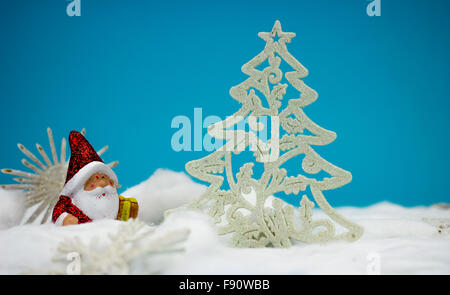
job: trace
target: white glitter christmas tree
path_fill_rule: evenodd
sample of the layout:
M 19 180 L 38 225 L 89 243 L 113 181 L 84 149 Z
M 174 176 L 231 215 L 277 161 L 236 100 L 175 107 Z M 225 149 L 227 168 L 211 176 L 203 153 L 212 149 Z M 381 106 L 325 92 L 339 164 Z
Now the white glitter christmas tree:
M 243 66 L 242 71 L 250 77 L 240 84 L 231 88 L 230 95 L 241 104 L 241 108 L 225 120 L 209 126 L 208 132 L 213 138 L 225 140 L 225 144 L 210 155 L 186 164 L 186 169 L 189 174 L 210 184 L 205 193 L 190 206 L 205 209 L 215 220 L 219 227 L 221 234 L 232 234 L 232 244 L 239 247 L 287 247 L 295 240 L 306 243 L 339 240 L 355 241 L 363 234 L 363 228 L 339 215 L 324 198 L 323 191 L 335 189 L 349 183 L 352 178 L 350 173 L 328 162 L 312 149 L 313 145 L 327 145 L 336 139 L 336 134 L 317 125 L 306 116 L 303 109 L 317 99 L 318 94 L 301 80 L 308 75 L 308 70 L 287 51 L 286 43 L 290 43 L 295 34 L 282 31 L 280 22 L 276 21 L 271 32 L 262 32 L 257 35 L 266 42 L 264 50 Z M 232 155 L 241 153 L 248 146 L 254 153 L 255 161 L 264 164 L 264 171 L 259 179 L 253 178 L 253 168 L 256 162 L 248 162 L 241 166 L 238 173 L 233 174 Z M 271 117 L 272 126 L 271 138 L 265 142 L 256 136 L 254 132 L 242 130 L 229 130 L 246 117 L 251 130 L 260 131 L 263 126 L 256 120 L 265 116 Z M 322 171 L 331 176 L 319 180 L 301 173 L 288 177 L 286 169 L 279 167 L 287 161 L 300 155 L 304 155 L 301 167 L 307 174 L 314 175 Z M 300 207 L 296 215 L 294 207 L 277 198 L 271 197 L 279 192 L 301 196 Z M 316 220 L 312 218 L 314 204 L 304 193 L 308 186 L 316 203 L 329 218 Z M 285 108 L 280 111 L 288 87 L 292 87 L 300 93 L 299 97 L 289 99 Z M 283 73 L 279 66 L 283 61 L 294 70 Z M 345 232 L 338 232 L 334 224 L 339 224 Z M 280 139 L 279 125 L 286 132 Z M 267 66 L 260 70 L 256 68 L 266 62 Z M 266 103 L 261 100 L 261 95 L 265 97 Z M 288 83 L 281 83 L 284 77 Z M 224 179 L 228 185 L 224 188 Z M 304 133 L 307 129 L 311 134 Z

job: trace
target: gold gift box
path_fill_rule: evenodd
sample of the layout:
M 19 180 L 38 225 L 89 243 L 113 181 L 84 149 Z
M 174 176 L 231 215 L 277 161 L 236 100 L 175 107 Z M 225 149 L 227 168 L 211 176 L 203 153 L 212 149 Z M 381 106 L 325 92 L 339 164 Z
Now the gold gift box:
M 122 196 L 119 195 L 119 210 L 118 214 L 117 219 L 122 221 L 126 221 L 130 218 L 136 219 L 138 214 L 139 207 L 136 199 L 134 198 L 126 198 Z

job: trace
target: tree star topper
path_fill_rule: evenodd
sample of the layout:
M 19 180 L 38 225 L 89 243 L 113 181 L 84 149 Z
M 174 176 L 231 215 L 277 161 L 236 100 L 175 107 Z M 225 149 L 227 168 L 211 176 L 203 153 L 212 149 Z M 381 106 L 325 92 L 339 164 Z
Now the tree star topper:
M 279 21 L 276 21 L 274 26 L 271 32 L 261 32 L 257 35 L 268 43 L 268 45 L 272 45 L 272 43 L 277 42 L 282 45 L 285 45 L 285 43 L 290 43 L 292 38 L 293 38 L 297 35 L 296 34 L 291 32 L 282 32 L 281 25 Z M 278 41 L 274 41 L 273 37 L 277 37 L 278 35 Z
M 230 95 L 241 104 L 241 108 L 234 114 L 225 120 L 214 124 L 208 127 L 208 132 L 212 137 L 226 140 L 225 144 L 210 155 L 198 160 L 191 161 L 186 164 L 186 169 L 189 174 L 211 184 L 201 197 L 192 203 L 191 207 L 206 209 L 218 225 L 221 234 L 232 234 L 232 244 L 239 247 L 289 247 L 294 240 L 307 243 L 335 240 L 355 241 L 363 234 L 363 228 L 338 214 L 325 199 L 323 191 L 334 189 L 349 183 L 352 178 L 351 173 L 331 164 L 314 151 L 311 146 L 316 145 L 327 145 L 336 139 L 336 134 L 317 125 L 306 116 L 302 109 L 317 100 L 318 94 L 301 80 L 308 75 L 308 70 L 288 52 L 286 45 L 296 34 L 282 32 L 280 22 L 276 21 L 272 31 L 258 34 L 266 43 L 264 50 L 242 67 L 242 71 L 250 77 L 246 80 L 230 89 Z M 250 128 L 256 130 L 260 128 L 254 121 L 265 116 L 270 116 L 272 120 L 272 132 L 270 140 L 254 140 L 255 132 L 229 129 L 248 116 Z M 308 186 L 316 203 L 329 218 L 319 219 L 312 219 L 314 203 L 303 193 L 298 210 L 272 195 L 280 192 L 297 195 L 301 192 L 306 192 Z M 232 154 L 239 154 L 243 147 L 251 146 L 250 150 L 254 151 L 255 161 L 264 164 L 264 170 L 260 178 L 254 178 L 253 168 L 256 162 L 248 162 L 241 166 L 238 173 L 233 174 Z M 286 169 L 280 167 L 284 162 L 301 155 L 305 156 L 301 160 L 301 167 L 306 173 L 288 177 Z M 287 106 L 280 111 L 282 101 L 290 84 L 301 96 L 294 98 L 286 98 Z M 280 67 L 282 60 L 295 70 L 283 73 Z M 322 171 L 331 176 L 319 179 L 317 174 Z M 267 61 L 269 65 L 260 71 L 257 67 Z M 264 107 L 260 97 L 261 93 L 267 102 L 268 107 Z M 336 223 L 345 230 L 339 232 L 336 228 Z M 284 132 L 280 139 L 279 125 Z M 274 123 L 279 122 L 278 129 L 273 128 Z M 228 186 L 223 188 L 225 178 Z M 283 76 L 287 83 L 281 83 Z M 276 42 L 273 37 L 280 37 Z M 310 135 L 304 132 L 309 129 Z

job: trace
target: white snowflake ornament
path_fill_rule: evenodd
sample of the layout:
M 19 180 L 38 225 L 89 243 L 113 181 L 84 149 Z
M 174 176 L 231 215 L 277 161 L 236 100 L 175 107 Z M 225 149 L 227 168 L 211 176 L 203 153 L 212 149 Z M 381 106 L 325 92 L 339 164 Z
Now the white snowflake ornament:
M 23 145 L 19 143 L 18 147 L 21 152 L 26 155 L 29 159 L 22 159 L 22 164 L 34 172 L 34 173 L 11 169 L 1 169 L 0 171 L 5 174 L 13 175 L 18 177 L 12 179 L 19 184 L 0 185 L 1 188 L 9 190 L 18 190 L 25 191 L 26 201 L 25 206 L 32 211 L 31 215 L 26 219 L 25 223 L 32 223 L 41 216 L 40 220 L 41 224 L 47 222 L 50 218 L 53 208 L 58 200 L 61 192 L 64 186 L 68 165 L 66 158 L 66 140 L 64 137 L 61 142 L 61 154 L 58 156 L 55 146 L 51 129 L 47 128 L 52 161 L 39 143 L 35 145 L 44 162 L 39 159 Z M 108 146 L 105 146 L 98 152 L 99 156 L 108 150 Z M 118 164 L 118 160 L 107 165 L 114 169 Z M 86 131 L 84 129 L 80 132 L 84 135 Z
M 67 267 L 65 271 L 55 269 L 54 274 L 72 274 L 103 275 L 107 274 L 116 275 L 121 275 L 132 274 L 132 266 L 134 262 L 139 261 L 143 264 L 144 274 L 157 274 L 159 270 L 152 265 L 152 261 L 155 256 L 179 252 L 184 251 L 184 243 L 190 235 L 190 230 L 186 228 L 182 228 L 174 229 L 158 235 L 155 232 L 155 228 L 145 230 L 146 225 L 138 220 L 129 219 L 131 220 L 121 223 L 116 234 L 109 234 L 109 241 L 106 246 L 101 245 L 98 236 L 93 237 L 87 245 L 77 236 L 67 238 L 58 245 L 56 254 L 53 259 L 55 262 L 62 261 L 67 261 L 67 257 L 74 254 L 79 257 L 79 269 Z M 73 272 L 75 269 L 78 273 Z

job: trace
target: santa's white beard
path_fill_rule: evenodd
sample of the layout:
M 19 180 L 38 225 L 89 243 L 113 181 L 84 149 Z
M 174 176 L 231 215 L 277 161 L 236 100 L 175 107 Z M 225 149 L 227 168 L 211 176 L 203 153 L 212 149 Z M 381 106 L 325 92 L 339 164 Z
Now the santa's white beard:
M 119 200 L 118 196 L 117 191 L 114 187 L 110 186 L 104 187 L 97 187 L 96 189 L 89 191 L 85 191 L 83 187 L 77 192 L 73 195 L 72 200 L 73 204 L 79 208 L 86 215 L 92 220 L 101 219 L 114 219 L 117 217 L 119 206 Z

